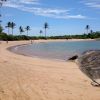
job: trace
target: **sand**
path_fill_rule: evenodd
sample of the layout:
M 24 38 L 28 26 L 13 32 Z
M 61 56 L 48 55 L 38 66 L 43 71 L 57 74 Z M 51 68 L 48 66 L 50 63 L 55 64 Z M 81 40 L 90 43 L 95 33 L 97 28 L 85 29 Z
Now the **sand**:
M 7 44 L 4 42 L 3 41 L 0 45 L 0 100 L 100 100 L 100 88 L 91 86 L 91 80 L 85 75 L 81 72 L 78 65 L 74 62 L 65 62 L 49 60 L 37 58 L 27 57 L 28 56 L 18 55 L 13 53 L 7 50 L 8 47 L 14 46 L 16 45 L 29 43 L 29 41 L 23 41 L 15 42 L 17 41 L 13 42 L 9 42 L 9 44 Z M 44 41 L 40 41 L 38 42 L 42 42 Z

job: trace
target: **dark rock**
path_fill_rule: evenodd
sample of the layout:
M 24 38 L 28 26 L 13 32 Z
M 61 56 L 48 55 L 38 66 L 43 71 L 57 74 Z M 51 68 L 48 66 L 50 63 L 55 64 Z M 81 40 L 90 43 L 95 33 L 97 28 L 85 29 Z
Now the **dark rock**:
M 78 57 L 78 55 L 76 55 L 72 57 L 67 60 L 76 60 Z
M 81 71 L 87 75 L 91 80 L 97 84 L 97 83 L 100 84 L 100 81 L 99 83 L 96 81 L 100 79 L 100 50 L 96 50 L 94 51 L 88 51 L 82 54 L 82 56 L 78 59 Z

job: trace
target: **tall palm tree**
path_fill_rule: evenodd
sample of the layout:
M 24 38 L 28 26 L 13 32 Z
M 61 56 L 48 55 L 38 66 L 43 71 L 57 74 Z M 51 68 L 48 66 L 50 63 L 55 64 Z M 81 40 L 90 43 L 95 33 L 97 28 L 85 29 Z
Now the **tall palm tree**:
M 3 28 L 4 27 L 0 26 L 0 35 L 3 31 Z
M 22 26 L 20 26 L 19 28 L 20 36 L 24 31 L 24 30 Z
M 11 23 L 12 22 L 8 22 L 6 28 L 8 28 L 8 34 L 10 34 L 9 31 L 10 33 Z
M 88 33 L 88 32 L 90 28 L 90 26 L 88 25 L 86 25 L 87 35 Z
M 40 33 L 40 37 L 43 32 L 41 29 L 39 33 Z
M 25 28 L 27 32 L 27 37 L 28 35 L 28 33 L 30 29 L 30 26 L 26 26 L 26 28 Z
M 13 36 L 13 29 L 15 28 L 16 24 L 13 22 L 11 22 L 11 24 L 12 34 Z
M 93 32 L 93 30 L 90 30 L 91 35 Z
M 45 35 L 45 40 L 47 37 L 46 36 L 47 32 L 48 24 L 47 22 L 44 23 Z

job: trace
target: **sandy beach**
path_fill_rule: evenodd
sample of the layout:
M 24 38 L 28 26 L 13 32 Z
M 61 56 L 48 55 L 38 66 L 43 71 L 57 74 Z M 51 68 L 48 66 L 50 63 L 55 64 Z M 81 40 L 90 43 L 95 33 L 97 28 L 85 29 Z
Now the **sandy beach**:
M 7 48 L 13 46 L 18 45 L 31 43 L 28 41 L 17 41 L 19 42 L 13 41 L 13 42 L 9 42 L 8 45 L 6 42 L 2 42 L 0 45 L 0 100 L 100 100 L 100 88 L 91 86 L 91 80 L 85 75 L 81 72 L 78 65 L 74 62 L 69 62 L 71 61 L 64 62 L 49 60 L 37 58 L 34 58 L 21 55 L 18 55 L 7 50 Z M 45 42 L 40 40 L 35 42 Z

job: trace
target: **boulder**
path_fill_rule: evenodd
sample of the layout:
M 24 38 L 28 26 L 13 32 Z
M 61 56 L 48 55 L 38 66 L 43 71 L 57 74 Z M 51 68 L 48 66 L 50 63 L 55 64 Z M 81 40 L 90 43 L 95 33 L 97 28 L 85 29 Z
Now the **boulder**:
M 88 51 L 82 54 L 81 57 L 78 58 L 79 65 L 82 72 L 86 74 L 94 83 L 95 81 L 96 86 L 97 84 L 100 85 L 100 81 L 97 80 L 100 80 L 100 50 L 96 50 L 94 51 Z
M 67 60 L 76 60 L 78 57 L 78 55 L 75 55 L 70 58 Z

